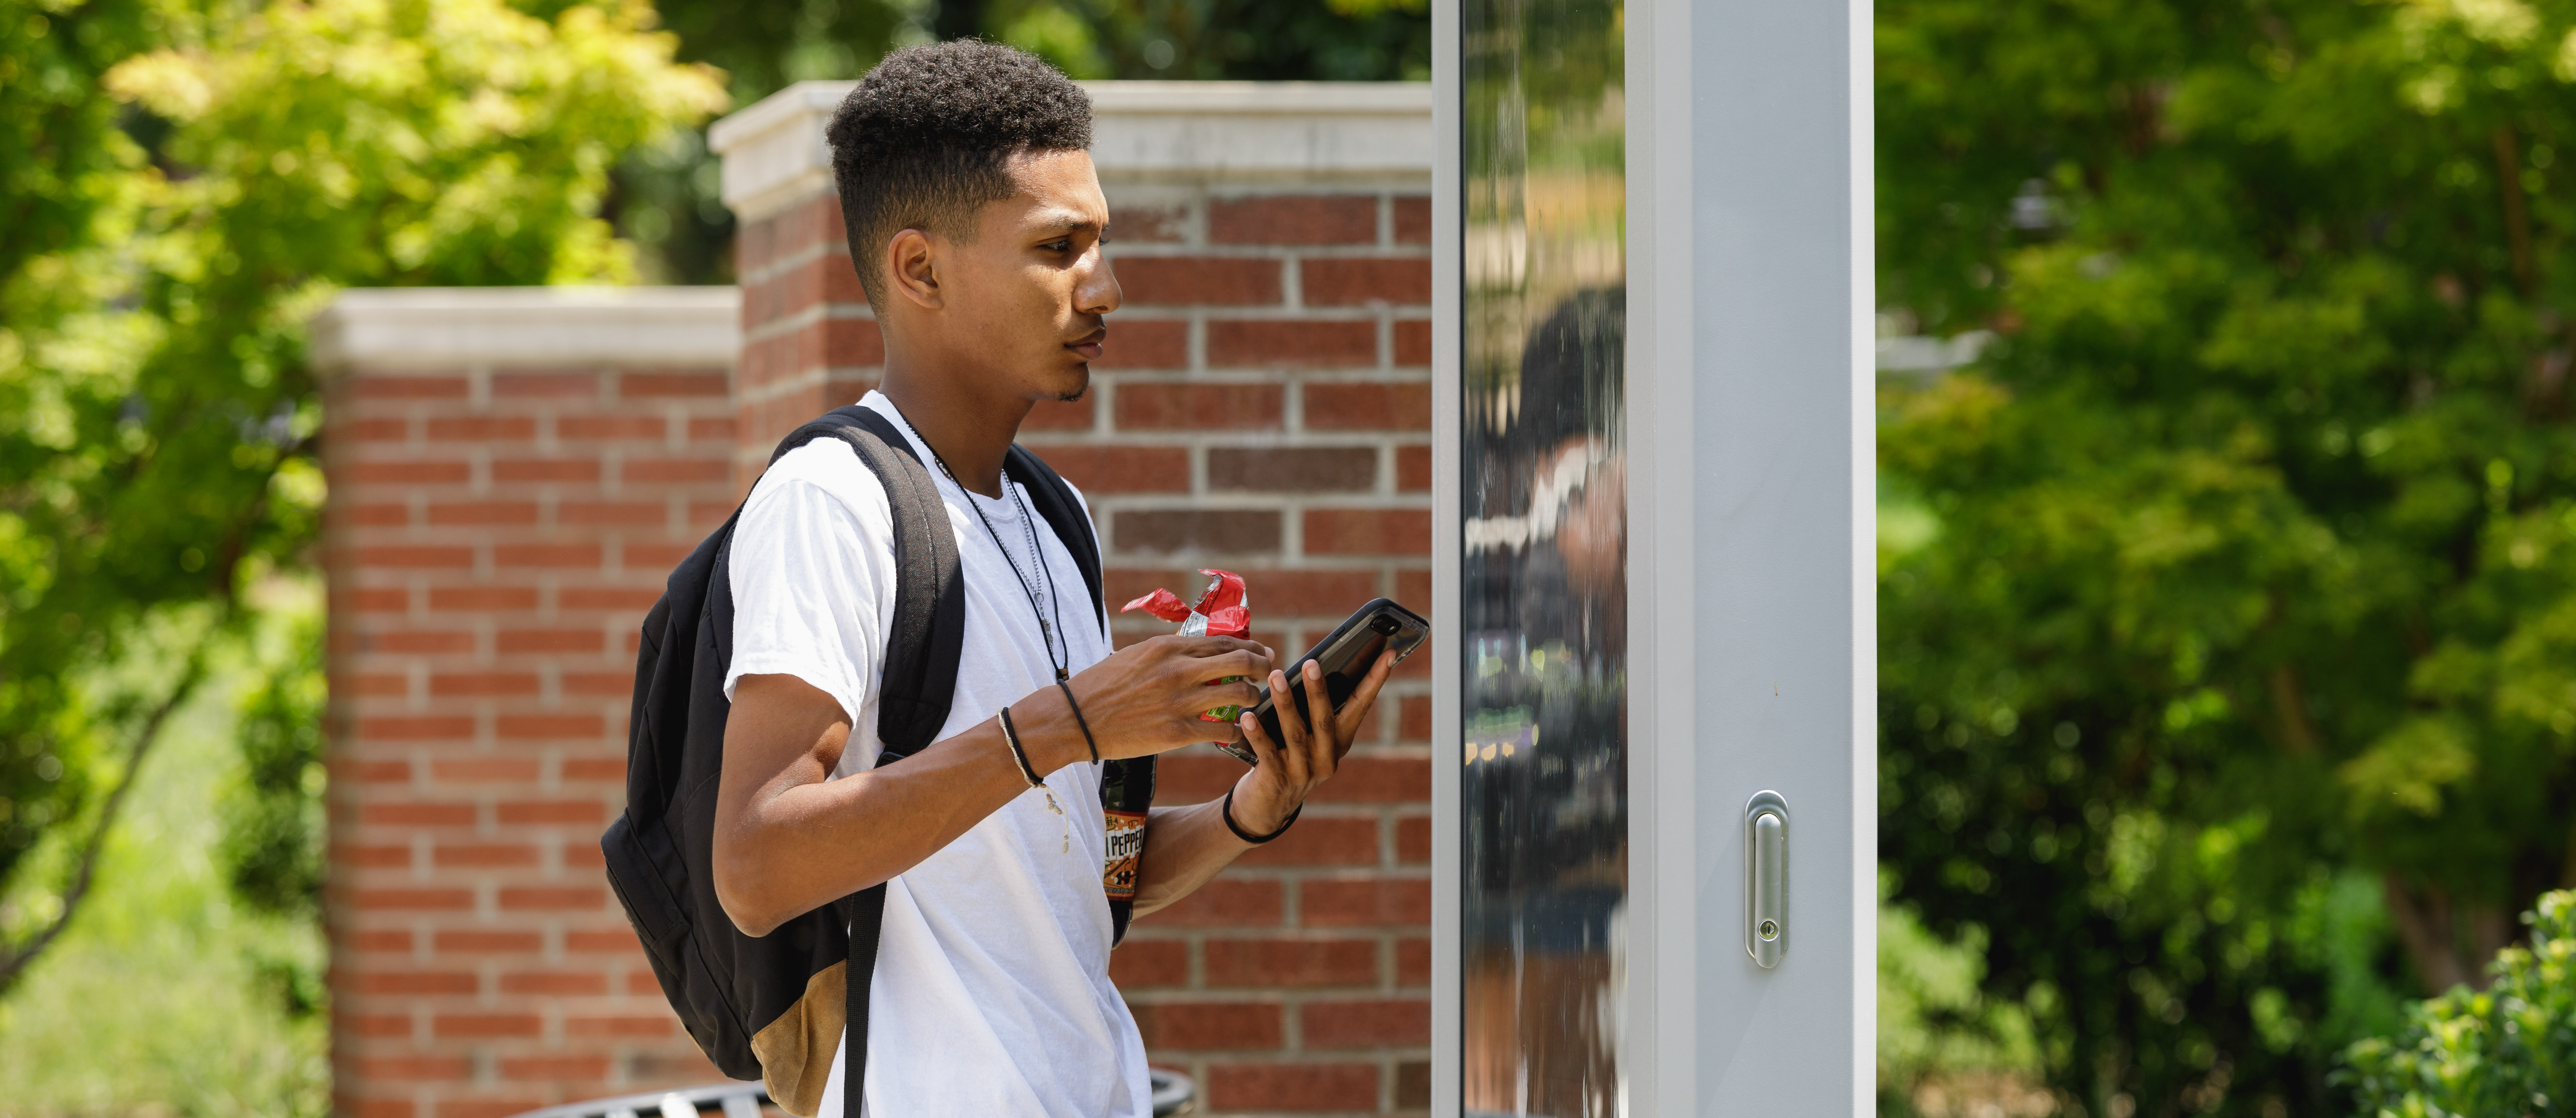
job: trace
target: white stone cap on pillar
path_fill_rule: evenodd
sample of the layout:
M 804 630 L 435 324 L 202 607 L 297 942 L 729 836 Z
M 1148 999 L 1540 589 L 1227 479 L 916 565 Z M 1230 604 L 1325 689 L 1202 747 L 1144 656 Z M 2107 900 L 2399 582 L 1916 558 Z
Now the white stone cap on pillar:
M 1078 83 L 1090 94 L 1095 112 L 1093 158 L 1106 178 L 1233 181 L 1361 178 L 1429 181 L 1432 161 L 1432 88 L 1429 83 L 1096 81 Z M 831 114 L 855 83 L 812 81 L 795 84 L 712 125 L 708 146 L 722 157 L 722 199 L 742 220 L 756 220 L 832 188 L 830 152 L 823 133 Z
M 328 372 L 357 367 L 595 364 L 732 367 L 740 350 L 740 292 L 732 286 L 664 287 L 549 287 L 356 289 L 344 291 L 310 321 L 309 353 L 316 368 Z

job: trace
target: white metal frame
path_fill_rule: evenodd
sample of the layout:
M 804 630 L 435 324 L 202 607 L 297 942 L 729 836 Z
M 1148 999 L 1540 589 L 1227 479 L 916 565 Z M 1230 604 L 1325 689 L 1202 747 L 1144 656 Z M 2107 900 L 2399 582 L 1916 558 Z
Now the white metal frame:
M 1874 1108 L 1876 832 L 1873 239 L 1870 7 L 1864 0 L 1627 0 L 1630 842 L 1626 1052 L 1630 1115 L 1866 1115 Z M 1435 473 L 1434 609 L 1444 624 L 1459 617 L 1460 10 L 1454 0 L 1434 4 Z M 1457 1115 L 1460 1105 L 1458 766 L 1434 761 L 1433 1114 Z M 1761 789 L 1778 789 L 1799 820 L 1789 856 L 1792 942 L 1777 969 L 1759 968 L 1745 951 L 1744 804 Z M 1434 759 L 1455 757 L 1460 734 L 1457 644 L 1447 635 L 1435 663 Z
M 1460 11 L 1458 0 L 1436 0 L 1431 6 L 1433 21 L 1433 377 L 1432 616 L 1434 620 L 1432 763 L 1432 1028 L 1431 1113 L 1436 1116 L 1457 1116 L 1462 1106 L 1461 932 L 1460 745 L 1462 741 L 1460 644 L 1456 628 L 1461 615 L 1460 474 L 1462 395 L 1462 233 Z

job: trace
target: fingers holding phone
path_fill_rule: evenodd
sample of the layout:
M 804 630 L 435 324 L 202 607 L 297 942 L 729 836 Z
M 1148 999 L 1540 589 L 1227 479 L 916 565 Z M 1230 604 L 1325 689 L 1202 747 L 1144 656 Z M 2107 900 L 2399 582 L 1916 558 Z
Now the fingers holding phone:
M 1383 652 L 1337 709 L 1322 668 L 1311 659 L 1298 664 L 1304 687 L 1294 687 L 1287 673 L 1274 670 L 1268 678 L 1271 696 L 1289 696 L 1293 701 L 1276 703 L 1274 718 L 1281 735 L 1274 739 L 1260 719 L 1248 711 L 1238 719 L 1244 738 L 1258 759 L 1255 768 L 1238 781 L 1233 806 L 1241 825 L 1257 833 L 1269 833 L 1283 823 L 1319 785 L 1336 772 L 1399 658 L 1392 650 Z

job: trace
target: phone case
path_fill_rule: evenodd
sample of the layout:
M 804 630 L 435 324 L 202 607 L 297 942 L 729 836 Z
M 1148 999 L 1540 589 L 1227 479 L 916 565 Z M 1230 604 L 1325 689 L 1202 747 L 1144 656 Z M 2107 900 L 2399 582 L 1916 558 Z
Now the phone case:
M 1400 663 L 1427 640 L 1431 627 L 1428 620 L 1390 599 L 1377 598 L 1359 608 L 1289 668 L 1289 701 L 1304 703 L 1303 663 L 1316 660 L 1324 668 L 1328 693 L 1333 693 L 1337 710 L 1382 649 L 1393 647 Z M 1273 741 L 1280 740 L 1281 733 L 1271 694 L 1265 686 L 1253 712 Z M 1248 764 L 1257 764 L 1257 757 L 1244 742 L 1219 743 L 1219 747 Z M 1392 620 L 1394 631 L 1372 631 L 1370 622 L 1381 617 Z

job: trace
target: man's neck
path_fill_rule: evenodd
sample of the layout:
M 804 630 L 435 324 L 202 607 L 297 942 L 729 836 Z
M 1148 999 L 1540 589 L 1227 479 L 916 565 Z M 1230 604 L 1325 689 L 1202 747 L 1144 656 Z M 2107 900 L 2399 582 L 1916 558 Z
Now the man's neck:
M 986 497 L 1002 497 L 1000 478 L 1005 456 L 1033 403 L 1023 399 L 988 396 L 965 387 L 974 378 L 916 369 L 890 355 L 880 388 L 918 435 L 953 472 L 959 484 Z

